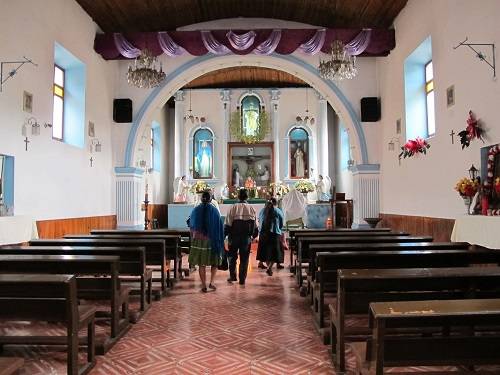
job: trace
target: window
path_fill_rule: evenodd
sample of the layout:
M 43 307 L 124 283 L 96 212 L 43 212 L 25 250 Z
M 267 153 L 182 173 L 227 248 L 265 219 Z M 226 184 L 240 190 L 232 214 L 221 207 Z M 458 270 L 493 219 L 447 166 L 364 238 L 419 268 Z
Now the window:
M 63 140 L 64 116 L 64 105 L 65 83 L 65 70 L 56 65 L 55 64 L 54 69 L 53 96 L 53 122 L 52 133 L 54 139 Z
M 434 92 L 433 69 L 433 65 L 432 60 L 425 65 L 425 83 L 426 103 L 427 125 L 427 136 L 431 136 L 435 134 L 435 119 L 434 96 Z
M 260 113 L 260 107 L 261 107 L 259 98 L 254 95 L 247 95 L 242 99 L 241 104 L 241 110 L 242 128 L 244 136 L 256 136 L 258 132 L 259 127 Z
M 151 133 L 150 157 L 151 163 L 151 168 L 155 171 L 160 172 L 161 166 L 161 153 L 160 124 L 155 121 L 152 122 Z
M 304 128 L 300 127 L 294 127 L 289 133 L 289 147 L 290 169 L 290 174 L 291 178 L 296 178 L 300 179 L 309 177 L 309 172 L 308 157 L 309 153 L 308 146 L 309 137 L 307 132 Z
M 193 178 L 198 179 L 207 179 L 213 178 L 213 139 L 214 137 L 212 132 L 206 128 L 200 128 L 194 133 L 193 142 Z

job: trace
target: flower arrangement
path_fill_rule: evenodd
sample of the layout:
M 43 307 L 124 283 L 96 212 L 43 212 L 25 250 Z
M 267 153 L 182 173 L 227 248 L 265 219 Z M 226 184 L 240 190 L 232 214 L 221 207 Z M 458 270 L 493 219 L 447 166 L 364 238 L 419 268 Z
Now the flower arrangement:
M 464 177 L 458 181 L 455 187 L 455 190 L 459 193 L 461 197 L 472 197 L 475 195 L 479 188 L 479 182 L 466 177 Z
M 190 187 L 190 192 L 199 194 L 210 189 L 209 185 L 204 181 L 198 181 Z
M 273 193 L 273 195 L 278 196 L 278 195 L 282 197 L 288 193 L 290 189 L 289 189 L 288 185 L 284 184 L 280 181 L 276 182 L 270 183 L 269 188 Z
M 294 184 L 295 189 L 302 193 L 306 193 L 313 192 L 315 189 L 315 187 L 311 182 L 307 180 L 301 179 Z
M 475 138 L 480 140 L 484 142 L 482 136 L 484 131 L 481 127 L 474 115 L 472 111 L 469 111 L 469 117 L 467 120 L 467 126 L 465 129 L 458 133 L 462 147 L 462 149 L 470 146 L 470 142 Z
M 425 140 L 419 137 L 415 138 L 417 139 L 407 141 L 404 146 L 401 147 L 401 153 L 399 154 L 399 158 L 404 157 L 402 158 L 412 157 L 419 154 L 420 153 L 426 154 L 428 149 L 430 148 L 430 144 Z
M 498 177 L 495 179 L 494 186 L 495 192 L 498 194 L 500 194 L 500 177 Z

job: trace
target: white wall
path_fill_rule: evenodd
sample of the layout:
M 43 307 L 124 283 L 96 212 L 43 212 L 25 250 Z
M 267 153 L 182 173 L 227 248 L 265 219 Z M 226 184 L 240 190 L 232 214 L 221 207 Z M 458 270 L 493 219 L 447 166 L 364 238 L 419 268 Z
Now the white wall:
M 59 0 L 3 0 L 0 15 L 0 57 L 1 61 L 21 59 L 23 55 L 32 59 L 38 66 L 25 65 L 15 77 L 6 82 L 0 95 L 0 153 L 15 156 L 15 213 L 32 215 L 37 219 L 92 216 L 113 214 L 115 210 L 113 172 L 111 132 L 112 124 L 112 103 L 117 63 L 105 61 L 93 51 L 93 42 L 97 26 L 75 1 Z M 96 135 L 102 144 L 102 153 L 93 153 L 94 167 L 90 168 L 90 154 L 88 140 L 86 146 L 82 149 L 52 140 L 50 128 L 42 128 L 40 137 L 30 137 L 29 151 L 25 151 L 21 129 L 25 120 L 33 115 L 41 123 L 52 122 L 52 92 L 54 45 L 56 41 L 86 64 L 87 77 L 85 125 L 90 121 L 94 122 Z M 33 93 L 33 114 L 24 113 L 22 109 L 23 90 Z
M 480 168 L 480 147 L 500 142 L 500 128 L 498 124 L 498 110 L 500 91 L 498 81 L 492 79 L 492 70 L 484 63 L 479 61 L 468 47 L 452 48 L 468 36 L 471 43 L 496 43 L 498 47 L 500 32 L 498 21 L 500 14 L 500 2 L 496 0 L 469 1 L 465 0 L 411 0 L 395 20 L 396 38 L 396 47 L 387 58 L 378 58 L 377 66 L 382 104 L 382 122 L 383 132 L 381 141 L 382 165 L 381 212 L 386 213 L 452 218 L 464 212 L 463 202 L 453 188 L 458 179 L 468 175 L 467 171 L 472 163 Z M 427 156 L 403 160 L 400 167 L 397 159 L 398 151 L 388 151 L 387 145 L 391 138 L 396 136 L 396 119 L 401 118 L 404 126 L 404 91 L 403 70 L 404 60 L 430 34 L 432 38 L 432 43 L 436 98 L 436 135 L 429 140 L 431 147 Z M 453 146 L 449 135 L 453 128 L 456 133 L 465 128 L 469 110 L 475 112 L 487 131 L 485 144 L 479 141 L 473 141 L 470 147 L 462 151 L 457 136 Z M 448 108 L 446 102 L 446 88 L 455 85 L 455 105 Z M 490 50 L 484 49 L 487 56 L 491 58 Z M 404 133 L 399 137 L 404 141 Z

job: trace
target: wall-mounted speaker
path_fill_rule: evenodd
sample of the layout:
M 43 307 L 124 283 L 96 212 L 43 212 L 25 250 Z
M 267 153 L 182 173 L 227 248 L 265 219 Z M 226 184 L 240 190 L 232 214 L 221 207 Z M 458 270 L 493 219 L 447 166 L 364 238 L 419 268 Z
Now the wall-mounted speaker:
M 113 104 L 113 120 L 118 123 L 128 123 L 132 122 L 132 99 L 114 99 Z
M 381 117 L 380 104 L 380 100 L 376 97 L 365 97 L 361 99 L 361 122 L 374 122 L 379 121 Z

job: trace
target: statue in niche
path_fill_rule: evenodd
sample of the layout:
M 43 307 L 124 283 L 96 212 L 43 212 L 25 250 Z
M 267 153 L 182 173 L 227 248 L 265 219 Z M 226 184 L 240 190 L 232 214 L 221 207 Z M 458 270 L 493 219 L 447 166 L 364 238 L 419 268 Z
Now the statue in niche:
M 305 155 L 300 142 L 297 143 L 297 148 L 293 157 L 294 157 L 295 161 L 295 177 L 300 178 L 304 178 L 305 176 L 305 166 L 304 157 Z
M 241 185 L 241 176 L 239 170 L 239 166 L 236 164 L 233 169 L 232 178 L 232 185 L 236 187 L 240 187 Z
M 242 107 L 242 113 L 243 131 L 244 135 L 249 136 L 256 136 L 258 131 L 259 126 L 260 104 L 259 100 L 256 96 L 250 95 L 244 98 L 241 103 Z
M 260 180 L 261 181 L 263 186 L 265 186 L 269 184 L 270 176 L 269 166 L 268 168 L 267 164 L 264 168 L 264 172 L 259 176 Z

